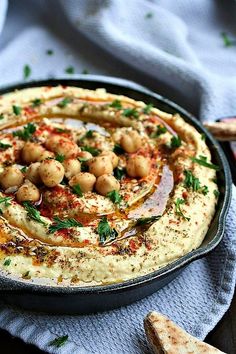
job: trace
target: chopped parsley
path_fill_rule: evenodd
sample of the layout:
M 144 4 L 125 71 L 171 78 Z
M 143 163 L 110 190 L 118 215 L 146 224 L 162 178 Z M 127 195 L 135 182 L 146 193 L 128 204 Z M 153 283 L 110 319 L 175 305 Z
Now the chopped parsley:
M 143 113 L 148 114 L 149 114 L 152 108 L 153 108 L 153 104 L 147 104 L 143 109 Z
M 11 200 L 12 202 L 12 198 L 10 197 L 0 197 L 0 204 L 4 204 L 5 207 L 12 205 L 10 203 Z M 3 213 L 1 209 L 0 210 L 0 214 L 1 214 Z
M 61 154 L 57 154 L 55 158 L 55 160 L 59 161 L 61 163 L 65 160 L 65 156 Z
M 55 131 L 58 133 L 68 133 L 71 132 L 67 129 L 65 129 L 57 127 L 56 126 Z
M 148 12 L 147 14 L 146 12 L 145 18 L 148 19 L 152 18 L 153 17 L 153 13 L 152 12 Z
M 125 151 L 121 146 L 121 145 L 116 143 L 114 146 L 113 151 L 114 153 L 118 154 L 118 155 L 126 153 L 125 152 Z
M 205 141 L 206 140 L 206 136 L 203 132 L 201 135 L 201 140 Z
M 185 187 L 190 189 L 190 188 L 194 191 L 198 191 L 200 188 L 200 183 L 199 179 L 194 176 L 190 170 L 185 170 L 184 173 L 185 177 L 184 184 Z
M 116 167 L 113 172 L 116 179 L 120 180 L 124 178 L 122 177 L 124 177 L 126 173 L 125 174 L 125 170 L 124 168 Z
M 31 69 L 29 65 L 27 64 L 26 64 L 23 69 L 23 73 L 25 81 L 27 79 L 28 79 L 31 74 Z
M 75 70 L 73 66 L 68 66 L 65 70 L 66 73 L 69 74 L 74 74 L 74 72 Z
M 76 220 L 72 218 L 66 219 L 63 220 L 58 217 L 54 217 L 53 219 L 53 223 L 50 225 L 48 229 L 49 233 L 53 233 L 59 230 L 64 229 L 65 229 L 73 227 L 83 227 L 83 225 L 79 222 Z
M 14 114 L 16 115 L 20 115 L 22 108 L 18 106 L 14 105 L 13 104 L 12 109 Z
M 66 97 L 60 101 L 57 105 L 58 107 L 62 108 L 66 107 L 69 103 L 71 103 L 72 100 L 70 99 L 72 98 Z
M 7 144 L 0 141 L 0 150 L 5 150 L 11 147 L 13 146 L 11 144 Z
M 88 130 L 82 137 L 80 140 L 81 141 L 85 139 L 90 139 L 94 137 L 94 131 L 92 130 Z
M 231 47 L 235 45 L 236 45 L 236 41 L 231 39 L 226 32 L 221 32 L 221 34 L 224 44 L 225 47 Z
M 26 272 L 22 274 L 22 278 L 26 279 L 30 279 L 30 271 L 26 271 Z
M 161 217 L 159 214 L 158 216 L 154 216 L 142 218 L 137 219 L 136 224 L 136 226 L 140 226 L 148 224 L 157 220 Z
M 177 198 L 177 199 L 175 203 L 175 211 L 177 215 L 182 217 L 186 220 L 188 221 L 191 219 L 188 217 L 186 217 L 183 213 L 181 209 L 181 205 L 185 204 L 185 200 L 180 198 Z
M 32 107 L 37 107 L 41 105 L 42 104 L 42 100 L 38 98 L 37 98 L 33 100 L 32 103 Z
M 20 130 L 13 132 L 13 136 L 16 137 L 16 136 L 20 138 L 21 139 L 26 141 L 30 139 L 36 130 L 36 126 L 32 123 L 29 123 L 25 126 L 24 126 L 23 130 Z
M 221 193 L 217 190 L 214 190 L 213 192 L 216 198 L 218 198 L 220 194 Z
M 46 54 L 50 56 L 54 54 L 54 51 L 52 49 L 48 49 L 46 52 Z
M 119 110 L 120 109 L 122 109 L 122 106 L 121 101 L 116 99 L 117 100 L 115 100 L 109 104 L 109 107 L 115 108 Z
M 0 114 L 0 120 L 4 119 L 4 115 L 2 114 Z
M 115 204 L 120 204 L 122 200 L 122 198 L 118 191 L 114 190 L 108 193 L 107 194 L 106 196 Z
M 22 203 L 27 212 L 28 217 L 33 220 L 44 225 L 45 225 L 45 223 L 41 218 L 40 212 L 28 201 L 25 201 Z
M 160 135 L 165 133 L 167 132 L 167 128 L 164 126 L 158 125 L 155 133 L 154 131 L 151 135 L 151 138 L 154 138 L 160 136 Z
M 139 116 L 139 115 L 138 111 L 134 108 L 127 108 L 123 110 L 122 115 L 127 117 L 131 117 L 138 118 Z
M 25 166 L 21 168 L 21 172 L 24 173 L 28 172 L 27 171 L 27 167 Z
M 83 193 L 79 184 L 72 186 L 72 188 L 73 192 L 79 196 L 80 197 L 84 196 L 83 195 Z
M 106 217 L 102 217 L 102 218 L 99 223 L 97 228 L 97 232 L 99 235 L 99 240 L 101 244 L 105 244 L 103 243 L 111 241 L 115 240 L 118 235 L 118 233 L 113 227 L 112 229 L 108 222 Z
M 178 136 L 173 136 L 171 139 L 171 145 L 170 143 L 171 148 L 177 148 L 181 146 L 182 144 L 181 138 Z
M 208 186 L 204 185 L 204 186 L 200 188 L 200 193 L 204 194 L 202 195 L 207 195 L 209 193 L 209 189 Z
M 94 156 L 98 156 L 100 152 L 100 150 L 93 147 L 88 146 L 84 146 L 80 148 L 83 150 L 81 151 L 86 151 L 90 153 Z
M 3 264 L 5 266 L 9 266 L 11 262 L 11 259 L 9 258 L 5 260 Z
M 82 74 L 86 75 L 87 74 L 90 72 L 86 69 L 85 68 L 82 72 Z
M 63 335 L 65 336 L 61 336 L 56 338 L 49 343 L 49 346 L 56 346 L 54 347 L 59 348 L 65 344 L 68 339 L 68 335 Z
M 221 168 L 217 165 L 207 162 L 207 157 L 200 155 L 198 158 L 194 157 L 190 157 L 190 158 L 193 162 L 198 163 L 198 164 L 208 168 L 213 169 L 217 171 L 221 170 L 219 169 Z

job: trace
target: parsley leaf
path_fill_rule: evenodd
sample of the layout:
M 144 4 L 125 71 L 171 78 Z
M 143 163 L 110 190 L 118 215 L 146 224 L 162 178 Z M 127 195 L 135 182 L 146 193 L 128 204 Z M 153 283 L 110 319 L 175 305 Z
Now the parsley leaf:
M 23 69 L 24 77 L 25 81 L 31 74 L 31 69 L 29 65 L 27 64 L 26 64 Z
M 111 104 L 110 102 L 109 107 L 111 107 L 115 108 L 119 110 L 120 109 L 122 109 L 122 106 L 121 101 L 116 99 L 117 100 L 114 100 Z
M 216 198 L 218 198 L 220 194 L 221 193 L 217 190 L 214 190 L 213 192 Z
M 159 214 L 158 216 L 154 216 L 142 218 L 137 219 L 136 224 L 136 226 L 140 226 L 148 224 L 157 220 L 160 219 L 161 216 Z
M 71 104 L 72 99 L 68 97 L 66 97 L 60 101 L 57 105 L 58 107 L 62 108 L 66 107 L 70 102 Z
M 81 188 L 79 184 L 72 186 L 72 188 L 73 192 L 79 196 L 80 197 L 84 196 L 83 195 Z
M 58 337 L 53 340 L 49 343 L 49 346 L 54 346 L 58 348 L 59 348 L 65 344 L 68 339 L 68 335 L 63 335 L 65 336 Z
M 50 49 L 49 48 L 46 52 L 46 54 L 50 56 L 54 54 L 54 51 Z
M 75 70 L 73 66 L 68 66 L 65 70 L 66 73 L 69 74 L 74 74 L 74 72 Z
M 189 221 L 190 219 L 190 218 L 185 216 L 182 211 L 181 209 L 181 205 L 184 204 L 185 204 L 185 200 L 180 198 L 177 198 L 176 202 L 175 203 L 175 211 L 177 215 L 182 217 L 186 220 Z
M 13 146 L 10 144 L 6 144 L 0 141 L 0 150 L 7 150 L 5 149 L 9 148 Z
M 125 174 L 125 170 L 124 168 L 116 167 L 113 172 L 116 179 L 121 180 L 122 180 L 126 173 Z
M 173 136 L 171 139 L 171 145 L 170 143 L 171 148 L 177 148 L 181 146 L 182 142 L 180 137 L 178 136 Z
M 14 105 L 12 106 L 13 112 L 15 115 L 20 115 L 22 108 L 18 106 Z
M 64 229 L 65 229 L 73 227 L 83 227 L 83 225 L 79 222 L 76 220 L 72 218 L 66 219 L 63 220 L 58 217 L 54 217 L 53 219 L 53 223 L 50 225 L 48 229 L 49 233 L 53 233 L 59 230 Z
M 236 41 L 235 41 L 230 38 L 229 37 L 227 33 L 225 32 L 221 32 L 221 34 L 224 44 L 225 47 L 231 47 L 235 45 L 236 45 Z
M 45 225 L 45 223 L 41 218 L 40 212 L 35 208 L 34 207 L 29 201 L 25 201 L 22 203 L 27 212 L 28 217 L 33 220 L 44 225 Z
M 0 114 L 0 120 L 4 119 L 4 115 L 2 114 Z
M 191 171 L 187 170 L 184 171 L 185 178 L 184 182 L 184 186 L 188 188 L 192 188 L 193 191 L 198 191 L 200 188 L 200 183 L 199 179 L 194 176 Z
M 37 98 L 33 100 L 32 103 L 32 107 L 36 107 L 42 104 L 42 100 L 38 98 Z
M 94 131 L 92 130 L 88 130 L 82 137 L 81 139 L 80 137 L 80 141 L 83 141 L 85 139 L 90 139 L 94 137 Z
M 151 138 L 154 138 L 160 136 L 160 135 L 165 133 L 167 132 L 167 128 L 164 126 L 158 125 L 155 133 L 154 131 L 151 135 Z
M 20 138 L 25 141 L 30 139 L 32 135 L 36 130 L 36 126 L 32 123 L 28 123 L 27 126 L 24 126 L 23 130 L 20 130 L 13 132 L 13 136 L 16 137 L 16 136 Z
M 4 203 L 5 208 L 6 207 L 11 205 L 10 202 L 12 201 L 12 197 L 0 197 L 0 204 Z
M 205 141 L 206 140 L 206 136 L 203 132 L 201 135 L 201 140 Z
M 208 186 L 204 185 L 204 186 L 200 188 L 200 193 L 204 194 L 202 195 L 207 195 L 209 193 L 209 189 Z
M 21 172 L 24 173 L 28 172 L 27 171 L 27 167 L 25 166 L 21 168 Z
M 138 111 L 134 108 L 126 108 L 128 109 L 124 109 L 122 113 L 122 115 L 126 116 L 127 117 L 131 117 L 138 118 L 139 116 L 139 115 Z
M 9 258 L 5 260 L 3 264 L 5 266 L 9 266 L 11 262 L 11 259 Z
M 65 160 L 65 156 L 61 154 L 57 154 L 55 158 L 55 160 L 59 161 L 61 163 Z
M 97 229 L 97 231 L 99 235 L 99 240 L 101 244 L 104 244 L 106 242 L 112 241 L 115 240 L 118 235 L 118 232 L 110 226 L 108 222 L 106 217 L 102 217 L 102 218 L 99 223 Z
M 126 153 L 125 152 L 125 151 L 121 146 L 121 145 L 116 143 L 114 146 L 113 151 L 114 153 L 118 154 L 118 155 Z
M 198 164 L 208 168 L 213 169 L 217 171 L 221 170 L 219 169 L 221 168 L 217 165 L 207 162 L 207 157 L 200 155 L 199 158 L 194 157 L 190 157 L 190 158 L 193 162 L 198 163 Z
M 153 13 L 152 12 L 148 12 L 147 14 L 146 12 L 145 18 L 148 19 L 152 18 L 153 17 Z
M 143 113 L 148 114 L 149 114 L 152 108 L 153 108 L 153 104 L 147 104 L 143 109 Z
M 118 191 L 114 190 L 108 193 L 107 194 L 106 196 L 115 204 L 120 204 L 122 200 L 122 198 L 119 193 Z
M 89 152 L 94 156 L 95 156 L 99 155 L 100 151 L 101 150 L 88 146 L 84 146 L 80 148 L 83 150 L 81 151 L 85 151 Z

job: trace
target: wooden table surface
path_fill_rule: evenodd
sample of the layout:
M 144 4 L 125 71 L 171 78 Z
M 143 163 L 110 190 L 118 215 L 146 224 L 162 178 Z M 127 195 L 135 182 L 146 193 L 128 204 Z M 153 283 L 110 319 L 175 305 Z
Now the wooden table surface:
M 206 342 L 229 354 L 236 354 L 236 293 L 229 309 L 222 319 L 211 333 L 206 337 Z M 21 353 L 28 354 L 43 354 L 43 352 L 34 346 L 26 344 L 21 340 L 17 338 L 12 337 L 7 331 L 0 330 L 1 353 L 17 354 Z

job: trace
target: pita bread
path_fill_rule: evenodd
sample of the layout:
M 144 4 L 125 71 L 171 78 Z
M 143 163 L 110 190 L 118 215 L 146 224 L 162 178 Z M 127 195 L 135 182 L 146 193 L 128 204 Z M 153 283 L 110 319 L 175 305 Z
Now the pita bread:
M 155 354 L 219 354 L 223 354 L 223 352 L 203 342 L 192 336 L 186 332 L 172 321 L 159 313 L 155 312 L 150 312 L 144 320 L 144 326 L 147 337 L 150 344 Z
M 236 141 L 236 120 L 229 122 L 209 122 L 211 123 L 205 122 L 203 123 L 206 128 L 212 133 L 217 140 L 222 141 Z

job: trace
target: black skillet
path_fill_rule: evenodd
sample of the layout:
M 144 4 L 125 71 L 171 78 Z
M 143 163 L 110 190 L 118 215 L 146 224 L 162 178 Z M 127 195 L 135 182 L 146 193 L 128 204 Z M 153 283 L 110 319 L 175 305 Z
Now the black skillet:
M 186 265 L 195 260 L 206 255 L 216 247 L 222 239 L 224 231 L 226 214 L 229 206 L 231 195 L 231 175 L 227 160 L 219 144 L 197 119 L 179 106 L 167 99 L 135 83 L 126 80 L 114 78 L 98 76 L 81 76 L 76 79 L 63 79 L 38 81 L 11 86 L 0 89 L 0 95 L 17 89 L 21 89 L 29 87 L 44 86 L 55 86 L 61 84 L 67 86 L 76 86 L 89 89 L 104 88 L 110 93 L 126 95 L 136 100 L 140 100 L 146 103 L 151 103 L 160 109 L 170 113 L 178 113 L 201 133 L 206 134 L 206 142 L 211 151 L 213 162 L 222 168 L 218 174 L 218 185 L 220 189 L 220 196 L 215 215 L 205 238 L 201 246 L 197 249 L 189 253 L 167 266 L 159 270 L 138 278 L 120 283 L 111 285 L 99 286 L 90 286 L 81 288 L 43 285 L 36 284 L 0 275 L 0 298 L 9 303 L 27 309 L 59 314 L 73 314 L 77 313 L 82 314 L 112 309 L 129 304 L 153 293 L 157 291 L 176 277 L 183 269 Z

